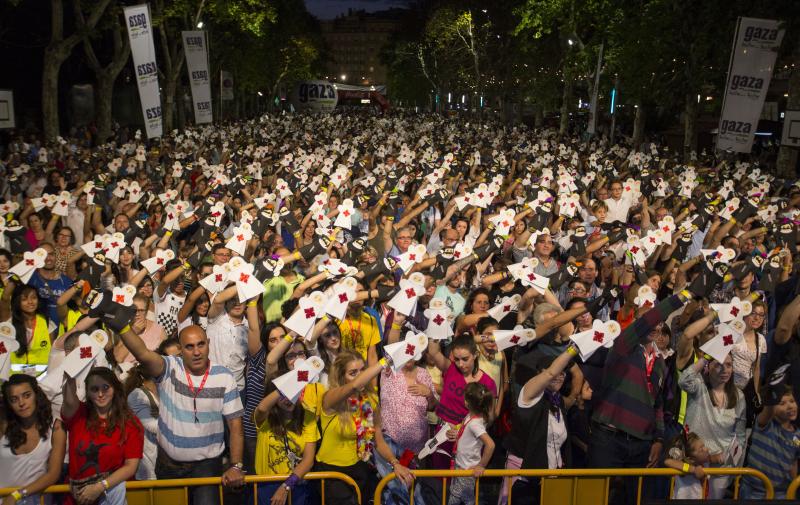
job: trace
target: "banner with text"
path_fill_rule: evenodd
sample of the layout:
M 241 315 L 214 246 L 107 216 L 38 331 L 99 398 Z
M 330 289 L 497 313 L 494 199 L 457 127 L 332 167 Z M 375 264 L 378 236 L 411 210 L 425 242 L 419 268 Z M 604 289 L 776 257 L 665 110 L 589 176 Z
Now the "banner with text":
M 123 8 L 126 21 L 137 82 L 144 119 L 147 138 L 159 137 L 162 135 L 162 113 L 158 80 L 158 70 L 156 61 L 151 20 L 148 4 Z
M 208 69 L 208 59 L 206 49 L 207 45 L 205 31 L 183 31 L 182 35 L 187 67 L 193 102 L 195 118 L 195 124 L 213 123 L 213 119 L 211 103 L 211 90 Z
M 770 83 L 778 50 L 784 34 L 779 21 L 741 17 L 737 27 L 727 80 L 726 90 L 717 138 L 717 149 L 722 150 L 730 150 L 734 152 L 750 153 L 758 123 Z
M 233 85 L 234 87 L 233 74 L 227 71 L 221 70 L 220 75 L 220 94 L 222 100 L 234 100 L 234 94 Z

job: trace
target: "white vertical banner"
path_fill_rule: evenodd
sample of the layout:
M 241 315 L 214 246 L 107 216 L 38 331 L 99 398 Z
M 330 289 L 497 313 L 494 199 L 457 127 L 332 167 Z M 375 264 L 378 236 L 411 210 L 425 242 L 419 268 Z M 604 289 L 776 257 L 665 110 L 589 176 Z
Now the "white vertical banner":
M 220 75 L 220 94 L 222 100 L 234 100 L 234 94 L 233 85 L 234 87 L 233 74 L 227 71 L 221 70 Z
M 750 153 L 758 123 L 770 83 L 778 50 L 785 32 L 781 27 L 781 21 L 741 17 L 737 27 L 727 80 L 726 91 L 718 130 L 717 145 L 718 150 L 730 150 L 734 152 Z
M 213 123 L 210 79 L 209 79 L 206 35 L 206 31 L 183 31 L 182 35 L 190 86 L 192 94 L 195 118 L 195 124 Z
M 151 19 L 148 3 L 130 7 L 124 7 L 124 13 L 130 41 L 132 55 L 145 125 L 146 134 L 148 138 L 158 137 L 162 136 L 162 112 L 158 80 L 158 74 Z

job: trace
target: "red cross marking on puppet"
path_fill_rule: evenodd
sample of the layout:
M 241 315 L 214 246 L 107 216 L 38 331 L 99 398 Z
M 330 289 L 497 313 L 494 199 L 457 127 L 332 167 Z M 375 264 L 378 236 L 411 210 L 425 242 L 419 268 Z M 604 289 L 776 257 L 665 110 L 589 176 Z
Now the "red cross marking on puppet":
M 4 343 L 5 342 L 0 342 L 0 355 L 7 353 L 8 351 Z
M 407 344 L 405 351 L 405 354 L 412 356 L 415 354 L 415 346 L 411 344 Z
M 409 260 L 414 261 L 416 261 L 416 254 L 414 253 L 410 253 L 409 256 Z
M 518 335 L 514 335 L 510 338 L 510 342 L 514 343 L 512 344 L 517 344 L 520 340 L 520 336 Z
M 414 289 L 413 288 L 409 288 L 405 290 L 405 292 L 406 296 L 410 299 L 416 296 L 416 293 Z
M 218 283 L 223 281 L 223 275 L 221 274 L 215 274 L 215 282 L 219 282 Z
M 159 265 L 163 265 L 164 263 L 164 258 L 162 257 L 157 257 L 156 259 L 156 263 Z
M 245 283 L 247 283 L 249 280 L 249 275 L 244 273 L 240 273 L 240 276 L 239 281 Z
M 298 370 L 297 373 L 297 378 L 298 382 L 308 382 L 309 378 L 308 377 L 308 371 L 304 370 Z
M 437 314 L 436 317 L 433 318 L 433 322 L 438 325 L 440 325 L 446 320 L 440 315 L 442 314 Z
M 733 336 L 731 335 L 726 335 L 722 337 L 724 347 L 725 346 L 733 345 Z
M 631 253 L 634 254 L 638 253 L 639 252 L 639 248 L 637 246 L 633 246 L 630 250 Z
M 349 210 L 345 210 L 341 213 L 346 217 L 350 217 L 350 213 Z
M 739 309 L 735 306 L 731 308 L 730 313 L 733 317 L 737 317 L 739 312 Z
M 116 303 L 123 304 L 125 301 L 125 296 L 122 294 L 116 294 L 114 300 Z
M 29 266 L 33 266 L 35 264 L 34 260 L 30 259 L 26 259 L 25 262 L 26 265 Z
M 241 241 L 240 242 L 245 240 L 245 238 L 243 234 L 240 234 L 236 236 L 237 241 Z
M 90 358 L 93 356 L 92 350 L 92 346 L 88 346 L 84 347 L 81 347 L 79 353 L 80 351 L 80 357 L 81 359 Z
M 338 295 L 339 301 L 340 303 L 344 303 L 348 301 L 348 297 L 346 293 L 342 293 Z
M 604 339 L 604 333 L 597 331 L 594 332 L 593 340 L 597 342 L 602 343 Z
M 313 308 L 305 308 L 304 311 L 305 316 L 307 319 L 315 317 L 315 312 Z
M 506 312 L 510 312 L 511 310 L 511 305 L 509 304 L 503 306 L 503 311 Z

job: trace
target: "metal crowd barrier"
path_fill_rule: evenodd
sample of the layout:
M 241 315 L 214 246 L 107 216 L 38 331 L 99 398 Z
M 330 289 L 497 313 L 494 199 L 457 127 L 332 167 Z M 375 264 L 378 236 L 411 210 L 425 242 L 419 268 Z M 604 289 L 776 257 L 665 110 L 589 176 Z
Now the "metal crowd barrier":
M 224 487 L 221 482 L 221 477 L 135 481 L 126 481 L 126 497 L 129 505 L 154 505 L 168 503 L 172 505 L 189 505 L 189 488 L 200 486 L 217 486 L 219 491 L 220 503 L 224 505 Z M 359 504 L 361 503 L 361 491 L 356 483 L 351 477 L 339 472 L 311 472 L 305 475 L 304 480 L 322 481 L 321 492 L 321 503 L 325 505 L 325 480 L 339 480 L 353 487 Z M 289 475 L 266 476 L 262 475 L 250 475 L 245 477 L 245 485 L 253 485 L 253 504 L 258 505 L 258 484 L 268 482 L 283 482 Z M 66 484 L 60 484 L 49 487 L 42 493 L 41 504 L 44 505 L 44 494 L 70 493 L 70 487 Z M 0 498 L 13 492 L 18 488 L 0 488 Z M 292 505 L 291 491 L 287 503 Z
M 611 479 L 617 477 L 637 477 L 637 504 L 641 504 L 643 477 L 676 477 L 684 474 L 676 470 L 664 468 L 658 469 L 575 469 L 553 470 L 546 469 L 526 470 L 486 470 L 481 477 L 475 479 L 475 503 L 479 503 L 480 481 L 485 478 L 532 477 L 542 479 L 540 505 L 589 505 L 608 504 Z M 760 479 L 764 486 L 766 499 L 773 499 L 774 491 L 771 481 L 760 471 L 749 468 L 705 468 L 705 473 L 709 476 L 731 476 L 737 478 L 736 494 L 738 495 L 738 477 L 750 476 Z M 472 477 L 472 470 L 416 470 L 411 472 L 418 478 L 442 478 L 442 505 L 447 504 L 447 479 L 453 477 Z M 381 505 L 383 492 L 389 482 L 396 478 L 395 473 L 390 473 L 379 482 L 374 494 L 374 505 Z M 800 477 L 791 484 L 790 492 L 795 492 L 800 485 Z M 415 482 L 412 486 L 410 505 L 414 504 Z M 511 503 L 512 493 L 509 485 L 507 503 Z

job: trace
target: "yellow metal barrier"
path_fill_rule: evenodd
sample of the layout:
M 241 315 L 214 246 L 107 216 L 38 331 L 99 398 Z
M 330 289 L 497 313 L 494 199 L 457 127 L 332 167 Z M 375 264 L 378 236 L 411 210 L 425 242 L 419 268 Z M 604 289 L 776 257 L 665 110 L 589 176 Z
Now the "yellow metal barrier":
M 684 474 L 674 469 L 660 468 L 658 469 L 575 469 L 553 470 L 546 469 L 526 470 L 486 470 L 481 477 L 476 478 L 475 491 L 477 504 L 481 478 L 516 477 L 531 477 L 542 478 L 540 504 L 545 505 L 551 504 L 560 505 L 587 505 L 608 504 L 608 495 L 612 477 L 638 477 L 637 492 L 637 504 L 641 503 L 642 481 L 643 477 L 676 477 Z M 749 468 L 705 468 L 705 474 L 711 476 L 731 476 L 735 477 L 750 476 L 760 479 L 764 486 L 766 499 L 773 499 L 774 491 L 771 481 L 760 471 Z M 472 470 L 416 470 L 411 472 L 417 477 L 442 478 L 442 504 L 447 505 L 447 478 L 456 477 L 472 477 Z M 374 494 L 374 505 L 381 505 L 381 496 L 386 485 L 397 476 L 391 472 L 379 482 Z M 800 477 L 792 483 L 795 491 L 800 485 Z M 508 493 L 508 503 L 510 503 L 512 495 L 510 487 Z M 411 490 L 413 504 L 414 484 Z
M 221 477 L 136 481 L 126 481 L 126 497 L 129 505 L 154 505 L 164 503 L 172 505 L 189 505 L 189 488 L 200 486 L 217 486 L 219 490 L 220 503 L 224 503 L 223 498 L 224 487 L 221 482 Z M 305 475 L 304 480 L 317 480 L 322 481 L 321 492 L 321 503 L 325 504 L 324 480 L 340 480 L 354 488 L 357 499 L 357 503 L 361 503 L 361 492 L 355 481 L 345 474 L 337 472 L 311 472 Z M 253 485 L 253 503 L 258 504 L 258 488 L 256 484 L 268 482 L 283 482 L 289 475 L 266 476 L 262 475 L 245 476 L 245 485 Z M 61 484 L 48 487 L 42 494 L 70 493 L 69 485 Z M 0 498 L 14 492 L 18 488 L 0 488 Z M 291 504 L 291 492 L 287 503 Z
M 789 499 L 796 499 L 797 495 L 798 488 L 800 488 L 800 475 L 792 481 L 787 489 L 787 493 L 786 498 Z

